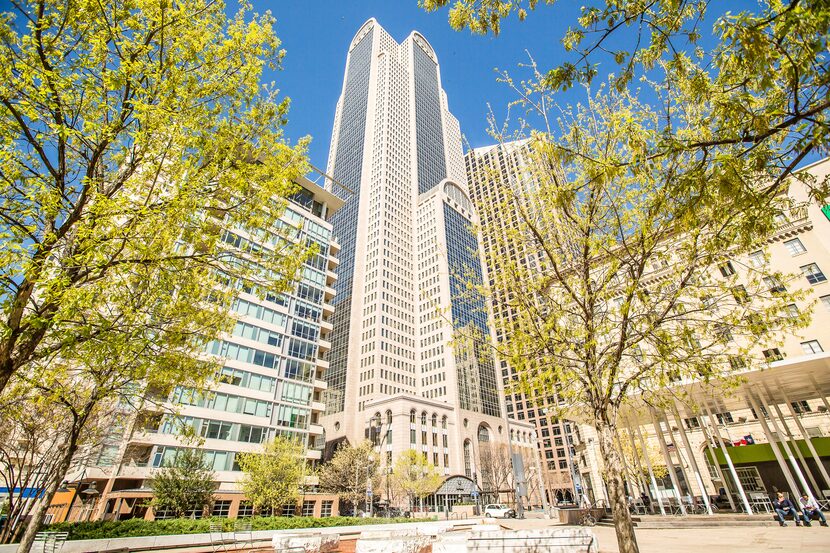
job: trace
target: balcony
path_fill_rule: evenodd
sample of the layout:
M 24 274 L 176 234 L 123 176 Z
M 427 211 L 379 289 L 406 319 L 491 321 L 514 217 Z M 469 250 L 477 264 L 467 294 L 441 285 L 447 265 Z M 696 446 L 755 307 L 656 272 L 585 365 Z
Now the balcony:
M 326 407 L 324 402 L 316 401 L 312 401 L 311 406 L 312 411 L 317 411 L 321 412 L 325 411 L 325 407 Z
M 328 269 L 330 270 L 334 270 L 338 267 L 340 263 L 339 258 L 335 257 L 336 256 L 329 255 L 328 258 Z
M 310 459 L 319 460 L 322 458 L 322 451 L 318 450 L 315 450 L 309 449 L 307 450 L 306 451 L 306 459 Z
M 330 341 L 320 338 L 318 342 L 319 351 L 322 352 L 326 352 L 330 350 L 331 350 L 332 345 Z
M 325 390 L 329 387 L 326 381 L 318 379 L 315 379 L 313 383 L 314 389 L 317 390 Z
M 332 254 L 335 254 L 340 252 L 341 249 L 341 245 L 337 239 L 338 238 L 332 237 L 329 242 L 329 249 Z
M 334 272 L 330 270 L 326 271 L 326 284 L 329 286 L 333 286 L 337 279 L 338 279 L 338 275 Z
M 322 305 L 322 309 L 324 316 L 329 317 L 331 317 L 334 313 L 334 306 L 328 302 L 324 302 Z
M 314 435 L 322 435 L 324 432 L 323 426 L 319 424 L 315 424 L 313 423 L 309 425 L 309 434 Z
M 335 289 L 330 286 L 326 286 L 324 289 L 324 303 L 329 301 L 333 299 L 335 297 L 336 293 Z
M 330 321 L 326 320 L 321 320 L 319 324 L 321 329 L 326 331 L 326 333 L 331 332 L 333 329 L 333 325 Z

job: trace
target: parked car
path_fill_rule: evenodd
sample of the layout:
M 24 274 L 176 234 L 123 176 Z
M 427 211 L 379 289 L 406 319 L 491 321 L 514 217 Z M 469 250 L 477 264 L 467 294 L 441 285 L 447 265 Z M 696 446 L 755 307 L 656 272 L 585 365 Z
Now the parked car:
M 502 504 L 487 504 L 484 509 L 484 514 L 486 517 L 503 518 L 515 518 L 516 514 L 515 510 L 510 508 L 506 505 Z

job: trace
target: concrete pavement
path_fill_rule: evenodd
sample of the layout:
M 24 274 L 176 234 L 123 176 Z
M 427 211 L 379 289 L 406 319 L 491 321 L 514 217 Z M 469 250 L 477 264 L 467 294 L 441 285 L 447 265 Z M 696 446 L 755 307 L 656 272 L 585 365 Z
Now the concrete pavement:
M 797 527 L 790 522 L 787 527 L 730 527 L 675 529 L 636 529 L 635 532 L 641 553 L 757 553 L 769 551 L 785 551 L 789 553 L 815 553 L 830 552 L 830 528 L 819 526 L 817 520 L 812 527 Z M 612 527 L 597 527 L 592 528 L 598 539 L 601 553 L 619 553 L 615 532 Z M 518 529 L 543 527 L 558 523 L 537 519 L 498 521 L 502 526 Z

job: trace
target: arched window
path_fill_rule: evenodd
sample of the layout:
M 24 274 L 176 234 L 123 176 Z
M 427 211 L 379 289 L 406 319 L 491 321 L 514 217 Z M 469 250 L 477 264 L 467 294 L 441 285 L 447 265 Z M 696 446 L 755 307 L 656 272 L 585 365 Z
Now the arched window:
M 442 421 L 441 425 L 442 429 L 447 429 L 447 417 L 446 415 L 442 417 Z
M 415 424 L 416 420 L 416 412 L 413 408 L 410 412 L 410 422 L 411 424 Z
M 433 428 L 437 427 L 437 414 L 433 414 L 431 418 L 431 424 Z
M 427 414 L 425 410 L 421 415 L 421 424 L 425 426 L 427 425 Z
M 490 434 L 489 430 L 486 425 L 483 424 L 478 427 L 478 442 L 486 443 L 490 441 Z
M 465 474 L 468 478 L 472 478 L 472 468 L 471 461 L 472 457 L 471 448 L 471 443 L 469 439 L 464 441 L 463 448 Z
M 386 413 L 386 421 L 387 425 L 391 425 L 392 423 L 392 412 L 391 410 L 387 410 Z

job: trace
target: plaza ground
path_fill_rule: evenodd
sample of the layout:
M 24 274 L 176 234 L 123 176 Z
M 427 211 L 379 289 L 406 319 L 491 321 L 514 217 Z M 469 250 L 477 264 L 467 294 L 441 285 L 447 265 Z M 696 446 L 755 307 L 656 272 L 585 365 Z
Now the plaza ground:
M 699 553 L 703 552 L 724 553 L 755 553 L 767 551 L 786 551 L 790 553 L 807 553 L 830 552 L 830 528 L 820 527 L 817 521 L 811 528 L 797 527 L 790 521 L 787 527 L 729 527 L 666 529 L 635 529 L 641 553 Z M 597 526 L 593 530 L 599 541 L 600 553 L 618 553 L 615 533 L 613 527 Z M 499 521 L 502 526 L 514 529 L 548 527 L 552 522 L 539 519 Z

